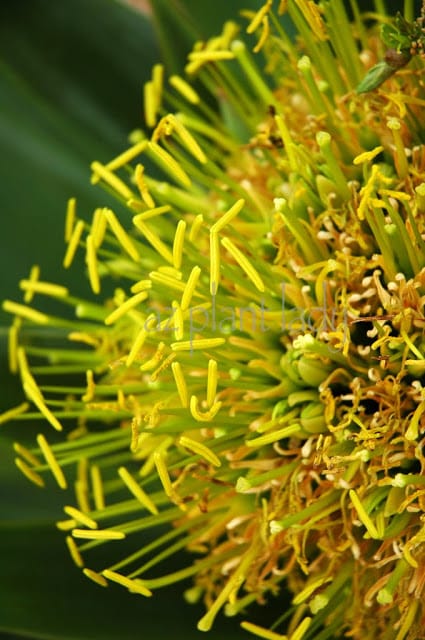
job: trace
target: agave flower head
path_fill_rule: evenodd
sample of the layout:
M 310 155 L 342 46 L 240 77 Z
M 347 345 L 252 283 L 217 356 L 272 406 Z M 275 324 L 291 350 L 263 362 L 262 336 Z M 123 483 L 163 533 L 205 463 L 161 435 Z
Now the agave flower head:
M 155 66 L 144 93 L 147 134 L 133 131 L 129 148 L 108 163 L 92 162 L 92 179 L 116 199 L 114 210 L 101 201 L 93 214 L 78 211 L 74 198 L 67 203 L 65 269 L 71 266 L 75 252 L 84 250 L 93 299 L 81 300 L 61 286 L 40 280 L 38 267 L 22 283 L 24 302 L 5 301 L 4 308 L 16 317 L 10 331 L 10 368 L 20 374 L 27 401 L 1 418 L 27 419 L 41 415 L 65 437 L 53 444 L 41 433 L 32 451 L 17 444 L 17 465 L 35 484 L 44 485 L 50 472 L 63 490 L 72 482 L 76 497 L 63 508 L 67 519 L 58 522 L 75 563 L 101 587 L 114 582 L 144 596 L 163 586 L 192 576 L 195 585 L 185 594 L 189 601 L 203 600 L 207 608 L 198 629 L 209 630 L 221 608 L 230 617 L 289 590 L 294 597 L 281 628 L 292 640 L 335 637 L 347 631 L 352 638 L 423 638 L 424 540 L 424 465 L 425 357 L 423 299 L 425 292 L 425 165 L 423 111 L 425 104 L 421 61 L 423 16 L 413 21 L 410 4 L 394 24 L 386 15 L 373 16 L 384 25 L 384 44 L 352 2 L 354 21 L 350 24 L 342 2 L 268 1 L 255 13 L 244 13 L 245 25 L 229 21 L 218 36 L 196 44 L 188 57 L 186 76 L 165 78 L 162 65 Z M 184 548 L 196 554 L 194 562 L 173 573 L 167 571 L 167 558 Z M 245 620 L 244 629 L 261 638 L 287 638 Z M 51 297 L 59 310 L 51 314 L 37 308 L 38 295 Z M 110 549 L 110 563 L 102 565 L 94 551 L 103 544 Z M 166 524 L 154 541 L 144 542 L 145 531 Z M 286 31 L 290 20 L 298 32 L 295 44 Z M 123 537 L 134 549 L 120 552 Z M 72 317 L 62 312 L 63 305 L 71 307 Z M 113 284 L 112 296 L 102 292 Z

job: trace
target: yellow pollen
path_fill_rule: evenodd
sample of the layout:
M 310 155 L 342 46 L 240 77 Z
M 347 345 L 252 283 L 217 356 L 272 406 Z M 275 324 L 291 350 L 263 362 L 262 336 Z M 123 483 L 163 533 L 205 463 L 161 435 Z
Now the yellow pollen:
M 8 313 L 14 314 L 20 317 L 31 321 L 36 324 L 45 325 L 49 323 L 49 317 L 43 313 L 30 308 L 23 305 L 6 299 L 3 303 L 3 310 Z
M 185 436 L 181 436 L 179 440 L 179 444 L 189 450 L 199 455 L 214 466 L 219 467 L 221 466 L 221 462 L 219 458 L 204 444 Z
M 176 180 L 186 187 L 191 187 L 191 181 L 189 177 L 174 158 L 164 149 L 154 142 L 148 142 L 148 149 L 152 152 L 153 156 L 159 160 L 167 172 L 171 174 Z
M 172 363 L 176 356 L 177 355 L 173 353 L 169 355 L 165 359 L 156 370 L 151 373 L 150 380 L 154 383 L 158 378 L 161 373 Z
M 165 342 L 160 342 L 154 355 L 147 361 L 141 365 L 140 369 L 143 371 L 149 371 L 155 368 L 163 358 L 165 349 Z
M 156 516 L 158 514 L 158 510 L 156 506 L 149 497 L 132 476 L 125 467 L 118 467 L 118 473 L 121 478 L 129 490 L 138 501 L 149 511 Z
M 29 480 L 35 484 L 40 487 L 44 487 L 45 485 L 43 478 L 36 472 L 23 460 L 19 458 L 15 458 L 15 463 L 18 468 Z
M 243 254 L 233 243 L 229 238 L 222 238 L 221 243 L 225 248 L 231 255 L 252 282 L 259 292 L 265 292 L 265 286 L 260 276 L 257 271 L 250 262 Z
M 67 205 L 65 223 L 65 231 L 64 235 L 65 243 L 68 243 L 70 240 L 74 226 L 76 217 L 76 199 L 71 197 L 68 201 Z
M 26 412 L 30 406 L 28 402 L 24 402 L 19 405 L 8 410 L 0 414 L 0 424 L 6 423 L 16 417 Z
M 142 198 L 147 207 L 151 209 L 155 209 L 155 203 L 150 193 L 147 185 L 144 179 L 144 168 L 141 164 L 137 164 L 135 171 L 135 177 L 136 183 Z
M 184 79 L 177 75 L 172 75 L 169 79 L 170 85 L 179 93 L 191 104 L 199 104 L 200 100 L 199 95 L 195 91 L 190 84 L 185 81 Z
M 88 568 L 84 568 L 83 571 L 84 575 L 90 579 L 94 582 L 103 587 L 108 587 L 108 584 L 105 578 L 100 574 Z
M 77 567 L 82 568 L 84 567 L 84 563 L 82 557 L 76 544 L 74 540 L 71 536 L 66 536 L 66 543 L 68 547 L 71 556 L 73 560 Z
M 81 511 L 71 506 L 64 506 L 64 512 L 78 523 L 91 529 L 98 529 L 98 523 Z
M 86 260 L 90 285 L 94 294 L 100 294 L 100 282 L 99 275 L 97 267 L 97 262 L 95 245 L 93 237 L 90 233 L 86 239 Z
M 154 207 L 134 216 L 133 221 L 137 227 L 137 220 L 142 222 L 150 218 L 156 217 L 172 210 L 170 205 L 161 205 L 163 206 Z
M 134 195 L 130 188 L 119 178 L 111 171 L 107 167 L 96 161 L 91 163 L 91 168 L 95 175 L 106 183 L 119 195 L 126 201 L 133 197 Z
M 105 508 L 105 502 L 104 495 L 103 486 L 100 468 L 96 465 L 92 465 L 90 469 L 91 480 L 92 490 L 95 508 L 97 510 L 101 510 Z
M 171 366 L 172 371 L 174 376 L 175 382 L 180 399 L 181 403 L 184 408 L 188 408 L 189 402 L 187 387 L 181 366 L 179 362 L 173 362 Z
M 198 237 L 198 234 L 203 223 L 203 216 L 202 214 L 198 214 L 193 221 L 191 227 L 189 234 L 189 238 L 190 242 L 195 243 Z
M 72 536 L 79 539 L 98 540 L 120 540 L 125 538 L 125 534 L 120 531 L 109 529 L 102 530 L 98 530 L 80 529 L 77 528 L 72 530 Z
M 144 328 L 139 331 L 134 341 L 131 349 L 128 355 L 125 363 L 127 367 L 131 366 L 139 354 L 141 349 L 143 346 L 145 341 L 148 334 Z
M 175 234 L 173 246 L 173 265 L 175 269 L 180 269 L 182 261 L 183 250 L 184 244 L 184 239 L 186 228 L 186 223 L 183 219 L 178 222 L 177 228 Z
M 51 470 L 53 475 L 55 478 L 58 485 L 61 489 L 67 489 L 67 483 L 64 474 L 57 461 L 52 450 L 43 434 L 37 434 L 37 442 L 46 461 Z
M 126 577 L 114 571 L 110 570 L 105 570 L 101 573 L 104 577 L 125 587 L 130 591 L 134 593 L 137 593 L 146 597 L 152 596 L 152 592 L 148 588 L 144 586 L 138 580 L 137 582 Z
M 63 263 L 64 268 L 69 268 L 72 263 L 74 257 L 80 241 L 84 228 L 84 221 L 79 220 L 75 226 L 71 235 L 64 258 Z
M 142 291 L 129 298 L 125 301 L 111 313 L 106 317 L 104 321 L 106 325 L 110 325 L 114 323 L 128 313 L 128 312 L 136 307 L 147 298 L 149 295 L 147 291 Z
M 221 346 L 226 342 L 224 338 L 208 338 L 206 339 L 197 339 L 186 341 L 176 342 L 171 344 L 171 349 L 176 352 L 185 351 L 200 350 L 209 349 Z
M 192 395 L 190 401 L 190 410 L 193 417 L 196 421 L 203 422 L 208 422 L 212 421 L 217 414 L 221 407 L 223 403 L 219 402 L 214 403 L 206 412 L 200 412 L 198 406 L 198 398 L 194 395 Z
M 189 307 L 200 276 L 201 270 L 199 266 L 192 267 L 192 269 L 189 277 L 184 289 L 183 294 L 181 300 L 181 309 L 184 313 Z
M 219 232 L 237 216 L 245 205 L 245 199 L 239 199 L 227 212 L 223 214 L 219 220 L 213 224 L 210 230 L 210 233 L 214 234 Z
M 162 257 L 169 263 L 173 265 L 173 256 L 170 250 L 150 228 L 136 215 L 133 219 L 134 225 L 140 230 L 146 239 L 151 245 L 158 253 Z
M 208 368 L 207 391 L 207 404 L 210 409 L 213 405 L 215 400 L 218 378 L 217 369 L 217 363 L 214 359 L 210 359 L 208 363 Z
M 139 254 L 133 243 L 113 212 L 109 209 L 105 209 L 104 213 L 110 227 L 122 247 L 127 253 L 135 262 L 139 262 L 140 258 Z
M 357 513 L 360 520 L 367 530 L 372 539 L 379 539 L 379 535 L 377 530 L 374 524 L 368 515 L 355 490 L 350 488 L 349 494 L 351 501 Z

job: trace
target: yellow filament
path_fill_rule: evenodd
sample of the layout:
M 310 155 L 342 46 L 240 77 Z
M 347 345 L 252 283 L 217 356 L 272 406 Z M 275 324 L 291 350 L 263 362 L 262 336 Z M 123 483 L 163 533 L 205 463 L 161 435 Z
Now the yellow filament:
M 312 582 L 308 585 L 293 598 L 292 604 L 298 605 L 304 602 L 320 587 L 331 580 L 331 578 L 320 577 Z
M 156 111 L 160 108 L 161 103 L 163 86 L 164 68 L 163 64 L 155 64 L 152 71 L 152 79 L 155 98 L 156 104 Z
M 76 521 L 72 519 L 67 519 L 69 520 L 58 521 L 56 522 L 56 526 L 59 530 L 64 531 L 69 531 L 75 527 L 77 523 L 76 522 Z
M 26 460 L 26 462 L 32 465 L 36 466 L 40 466 L 41 464 L 40 460 L 30 451 L 25 447 L 19 443 L 16 442 L 12 445 L 16 453 Z
M 202 214 L 198 214 L 193 221 L 191 227 L 189 234 L 189 238 L 190 242 L 195 243 L 198 237 L 198 234 L 203 223 L 203 216 Z
M 151 229 L 137 216 L 133 217 L 133 222 L 138 229 L 142 232 L 146 239 L 158 253 L 160 255 L 168 262 L 173 265 L 173 255 L 169 249 Z
M 181 300 L 181 310 L 184 312 L 189 308 L 194 292 L 196 288 L 201 271 L 200 266 L 196 266 L 192 268 L 192 269 L 189 277 L 184 289 L 183 294 Z
M 249 447 L 254 447 L 263 446 L 267 444 L 271 444 L 283 438 L 289 437 L 298 433 L 302 430 L 300 424 L 292 424 L 281 429 L 250 440 L 245 441 L 245 444 Z
M 171 205 L 161 205 L 163 206 L 154 207 L 134 216 L 133 221 L 137 226 L 137 220 L 143 221 L 163 214 L 171 211 Z
M 65 230 L 64 239 L 67 244 L 70 240 L 72 233 L 76 217 L 76 199 L 71 197 L 68 201 L 67 205 L 65 223 Z
M 64 268 L 69 268 L 72 263 L 74 257 L 84 229 L 84 222 L 80 219 L 75 226 L 71 235 L 64 258 L 63 263 Z
M 181 436 L 179 440 L 180 445 L 199 455 L 207 461 L 213 465 L 217 467 L 221 466 L 221 462 L 214 452 L 213 452 L 204 444 L 185 436 Z
M 105 505 L 103 486 L 100 468 L 96 465 L 92 465 L 90 469 L 91 480 L 93 496 L 95 508 L 96 510 L 100 510 L 104 509 Z
M 37 442 L 46 461 L 51 470 L 53 475 L 55 478 L 58 485 L 61 489 L 67 489 L 67 483 L 64 475 L 62 470 L 59 465 L 54 455 L 52 450 L 43 434 L 37 434 Z
M 212 421 L 222 406 L 222 402 L 217 402 L 212 405 L 206 412 L 200 412 L 198 406 L 198 398 L 194 395 L 192 395 L 190 401 L 190 410 L 193 417 L 196 421 L 203 422 L 208 422 Z
M 275 115 L 275 121 L 280 135 L 283 141 L 285 150 L 287 154 L 291 170 L 294 171 L 298 171 L 298 164 L 295 152 L 295 147 L 288 128 L 285 121 L 281 115 Z
M 393 117 L 388 120 L 387 127 L 392 131 L 396 152 L 395 162 L 398 174 L 401 179 L 405 179 L 408 174 L 409 170 L 406 154 L 405 148 L 403 142 L 400 131 L 401 127 L 400 121 L 396 118 Z
M 125 587 L 129 589 L 129 591 L 143 595 L 147 597 L 151 596 L 152 592 L 146 587 L 142 585 L 140 581 L 135 581 L 128 578 L 114 571 L 110 570 L 105 570 L 101 573 L 104 577 Z
M 173 362 L 171 366 L 180 400 L 181 403 L 184 408 L 188 408 L 189 402 L 187 387 L 181 366 L 179 362 Z
M 171 349 L 176 352 L 185 351 L 200 350 L 209 349 L 221 346 L 225 343 L 225 338 L 211 338 L 209 339 L 197 339 L 186 341 L 177 342 L 171 344 Z
M 126 201 L 133 197 L 133 193 L 126 184 L 111 171 L 107 167 L 96 161 L 91 163 L 91 168 L 94 173 L 107 184 L 119 195 Z
M 45 314 L 25 306 L 19 303 L 14 302 L 9 300 L 5 300 L 2 305 L 5 312 L 13 314 L 31 321 L 37 324 L 45 325 L 49 323 L 49 317 Z
M 257 43 L 253 49 L 253 52 L 256 53 L 260 52 L 267 40 L 270 34 L 270 29 L 268 16 L 265 16 L 262 21 L 262 26 L 263 26 L 261 34 L 259 39 Z
M 107 220 L 111 229 L 122 247 L 135 262 L 139 261 L 140 257 L 138 252 L 130 238 L 124 229 L 121 225 L 113 212 L 109 209 L 105 209 L 104 212 Z
M 378 146 L 373 149 L 373 150 L 365 152 L 362 153 L 356 156 L 353 160 L 353 165 L 357 165 L 369 162 L 372 160 L 384 150 L 384 146 Z
M 83 568 L 84 564 L 83 560 L 78 548 L 74 540 L 71 536 L 67 536 L 66 539 L 66 543 L 68 547 L 71 556 L 73 560 L 77 567 L 82 568 Z
M 320 40 L 325 41 L 327 38 L 326 29 L 320 14 L 320 11 L 317 5 L 311 0 L 296 0 L 296 3 L 315 36 Z
M 8 360 L 10 372 L 14 374 L 18 372 L 18 345 L 19 331 L 21 327 L 22 321 L 20 318 L 15 317 L 13 322 L 9 329 L 8 334 Z
M 86 260 L 90 285 L 94 294 L 100 294 L 100 282 L 97 264 L 96 251 L 93 237 L 90 233 L 86 239 Z
M 141 164 L 137 164 L 135 172 L 135 178 L 137 186 L 140 192 L 142 198 L 145 204 L 151 209 L 155 207 L 155 203 L 149 191 L 146 183 L 144 179 L 144 168 Z
M 9 421 L 27 411 L 29 407 L 29 403 L 24 402 L 19 405 L 8 410 L 0 414 L 0 424 L 3 424 Z
M 177 75 L 173 75 L 169 78 L 169 82 L 173 88 L 185 98 L 189 103 L 194 104 L 199 104 L 200 100 L 199 96 L 190 85 L 184 79 Z
M 417 599 L 413 599 L 410 604 L 399 631 L 395 639 L 396 640 L 404 640 L 407 635 L 411 629 L 418 610 L 419 602 L 421 602 Z
M 18 468 L 29 480 L 35 484 L 40 487 L 44 487 L 45 485 L 43 478 L 36 472 L 23 460 L 19 458 L 15 458 L 15 463 Z
M 97 529 L 98 526 L 97 522 L 81 511 L 71 506 L 64 506 L 64 512 L 78 523 L 91 529 Z
M 142 291 L 129 298 L 125 301 L 110 314 L 106 317 L 104 321 L 106 325 L 110 325 L 114 323 L 128 313 L 128 312 L 136 307 L 148 297 L 148 292 Z
M 145 492 L 135 480 L 125 467 L 118 467 L 118 473 L 121 478 L 129 490 L 138 501 L 149 511 L 156 516 L 158 514 L 158 510 L 156 506 Z
M 174 336 L 176 340 L 182 340 L 184 335 L 184 321 L 183 316 L 182 309 L 177 301 L 173 301 L 172 305 L 174 312 L 173 318 L 174 330 Z
M 102 530 L 97 530 L 79 529 L 77 528 L 72 530 L 72 536 L 79 539 L 98 540 L 120 540 L 125 538 L 125 534 L 122 532 L 110 529 Z
M 142 348 L 147 336 L 147 332 L 144 328 L 139 331 L 134 341 L 131 349 L 127 357 L 126 362 L 126 366 L 129 367 L 133 364 L 141 349 Z
M 175 130 L 183 143 L 189 152 L 202 164 L 207 163 L 208 159 L 199 145 L 187 128 L 182 124 L 178 118 L 171 114 L 169 117 L 170 118 Z
M 262 23 L 263 19 L 267 14 L 269 12 L 272 5 L 272 0 L 268 0 L 257 12 L 249 24 L 246 30 L 248 34 L 254 33 L 261 23 Z
M 165 493 L 169 498 L 174 497 L 174 491 L 168 472 L 165 462 L 164 455 L 162 452 L 158 450 L 154 452 L 153 457 L 154 461 L 157 471 L 159 477 Z
M 233 243 L 229 238 L 222 238 L 221 243 L 231 255 L 252 282 L 257 289 L 261 292 L 265 292 L 265 287 L 263 282 L 260 276 L 257 271 L 243 254 Z
M 91 234 L 93 238 L 93 241 L 95 248 L 99 248 L 103 241 L 106 229 L 107 223 L 104 213 L 104 210 L 101 208 L 97 208 L 94 213 L 91 228 Z
M 210 409 L 213 405 L 215 400 L 218 378 L 217 369 L 217 363 L 214 359 L 210 359 L 208 363 L 208 368 L 207 391 L 207 404 Z
M 103 587 L 108 587 L 108 584 L 105 578 L 100 574 L 90 569 L 84 567 L 83 571 L 84 575 L 85 575 L 94 582 Z
M 162 359 L 164 355 L 165 347 L 165 342 L 160 342 L 154 355 L 147 361 L 141 365 L 140 369 L 143 371 L 148 371 L 154 369 L 159 363 Z
M 218 234 L 211 232 L 210 235 L 210 291 L 211 295 L 216 295 L 218 288 L 220 280 L 220 259 L 219 238 Z
M 295 633 L 292 633 L 289 640 L 301 640 L 305 634 L 309 627 L 312 621 L 312 617 L 305 617 L 294 632 Z
M 145 279 L 139 281 L 133 285 L 132 284 L 131 291 L 134 294 L 151 289 L 152 285 L 151 281 L 147 279 Z
M 157 100 L 157 94 L 155 90 L 155 86 L 153 81 L 145 82 L 144 89 L 144 103 L 145 121 L 148 128 L 153 128 L 156 122 Z
M 33 293 L 38 293 L 46 295 L 53 297 L 66 297 L 69 293 L 67 288 L 63 286 L 58 285 L 48 282 L 35 281 L 31 279 L 22 279 L 19 284 L 20 288 L 26 292 Z M 28 299 L 24 301 L 29 302 Z
M 201 62 L 201 63 L 218 61 L 223 60 L 229 60 L 234 59 L 234 55 L 231 51 L 225 50 L 210 50 L 206 49 L 201 51 L 194 51 L 190 53 L 188 57 L 191 62 Z
M 368 515 L 361 502 L 355 490 L 350 488 L 349 494 L 351 501 L 357 513 L 360 520 L 367 530 L 372 539 L 379 539 L 379 535 L 377 530 L 374 524 Z
M 174 158 L 164 149 L 154 142 L 148 142 L 148 148 L 152 153 L 162 164 L 166 170 L 179 182 L 186 187 L 191 187 L 191 181 L 189 177 Z
M 85 402 L 89 402 L 94 399 L 95 391 L 95 387 L 94 376 L 93 371 L 89 369 L 89 370 L 86 371 L 86 376 L 87 388 L 86 393 L 82 396 L 82 400 Z
M 175 269 L 180 269 L 182 263 L 182 259 L 184 243 L 184 239 L 186 228 L 186 223 L 183 219 L 178 222 L 177 228 L 175 234 L 173 246 L 173 265 Z
M 23 388 L 28 398 L 34 403 L 41 413 L 51 425 L 55 429 L 58 431 L 62 431 L 62 426 L 58 420 L 46 405 L 40 391 L 37 386 L 33 383 L 32 379 L 28 379 L 23 382 Z
M 251 633 L 264 640 L 287 640 L 287 636 L 282 635 L 254 624 L 247 621 L 243 621 L 240 626 L 245 630 Z
M 211 233 L 217 233 L 220 231 L 239 214 L 245 204 L 245 199 L 240 199 L 214 224 L 213 224 L 210 230 Z
M 131 147 L 127 149 L 105 165 L 106 169 L 110 171 L 113 171 L 122 167 L 126 164 L 130 162 L 144 151 L 147 145 L 148 140 L 144 139 L 135 144 Z M 93 176 L 91 181 L 93 185 L 99 181 L 99 176 Z

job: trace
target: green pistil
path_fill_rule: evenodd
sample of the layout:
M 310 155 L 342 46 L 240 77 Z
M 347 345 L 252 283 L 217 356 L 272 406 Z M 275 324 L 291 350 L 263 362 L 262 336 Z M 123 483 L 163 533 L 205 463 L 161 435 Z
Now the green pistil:
M 260 72 L 245 44 L 241 40 L 237 40 L 232 43 L 231 50 L 235 55 L 243 71 L 250 82 L 254 90 L 265 106 L 274 105 L 272 106 L 277 106 L 275 96 L 264 81 Z
M 337 509 L 340 508 L 340 494 L 336 491 L 330 491 L 330 492 L 319 498 L 313 502 L 307 507 L 276 521 L 272 521 L 270 524 L 271 533 L 278 533 L 293 526 L 298 525 L 303 522 L 303 521 L 320 514 L 322 510 L 326 509 L 332 505 Z M 308 526 L 308 522 L 305 524 Z
M 399 586 L 400 581 L 411 567 L 404 558 L 400 558 L 397 562 L 395 567 L 388 580 L 386 584 L 383 588 L 379 590 L 377 597 L 378 603 L 382 605 L 386 605 L 390 604 L 393 600 L 395 592 Z
M 353 37 L 353 30 L 347 18 L 347 12 L 342 0 L 332 0 L 325 3 L 326 11 L 327 24 L 330 31 L 331 41 L 336 54 L 336 58 L 344 69 L 346 76 L 346 81 L 350 89 L 356 86 L 360 81 L 364 73 L 360 62 L 359 55 L 355 41 Z
M 338 195 L 348 202 L 351 198 L 351 191 L 347 184 L 347 180 L 341 168 L 340 163 L 336 157 L 331 146 L 331 136 L 326 131 L 321 131 L 316 135 L 316 139 L 326 163 L 329 178 L 334 181 Z

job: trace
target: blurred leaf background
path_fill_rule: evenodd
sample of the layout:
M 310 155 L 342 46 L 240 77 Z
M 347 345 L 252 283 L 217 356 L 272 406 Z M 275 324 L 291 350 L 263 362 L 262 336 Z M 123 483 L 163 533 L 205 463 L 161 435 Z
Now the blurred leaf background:
M 98 204 L 106 204 L 104 192 L 90 185 L 89 164 L 95 159 L 106 162 L 125 147 L 129 131 L 143 126 L 142 89 L 155 61 L 166 61 L 168 73 L 182 71 L 185 56 L 195 38 L 213 35 L 226 19 L 236 17 L 240 7 L 259 8 L 262 0 L 141 0 L 127 0 L 138 7 L 150 5 L 153 17 L 117 0 L 0 0 L 0 173 L 1 205 L 0 298 L 20 299 L 18 280 L 25 277 L 34 263 L 40 264 L 43 279 L 61 282 L 80 295 L 90 295 L 81 257 L 68 273 L 60 269 L 64 252 L 63 225 L 67 198 L 77 196 L 79 213 L 88 215 Z M 149 600 L 130 595 L 120 588 L 101 589 L 83 577 L 70 560 L 62 535 L 51 523 L 60 517 L 64 498 L 52 485 L 45 492 L 30 485 L 13 466 L 13 440 L 32 443 L 38 426 L 22 422 L 0 426 L 0 638 L 16 637 L 89 640 L 106 639 L 200 638 L 204 635 L 195 629 L 202 610 L 183 603 L 180 586 L 159 592 Z M 0 412 L 22 401 L 18 381 L 7 374 L 6 327 L 10 319 L 0 310 Z M 237 620 L 220 619 L 208 638 L 224 640 L 247 637 L 239 630 Z M 282 603 L 276 602 L 276 617 L 281 613 Z

